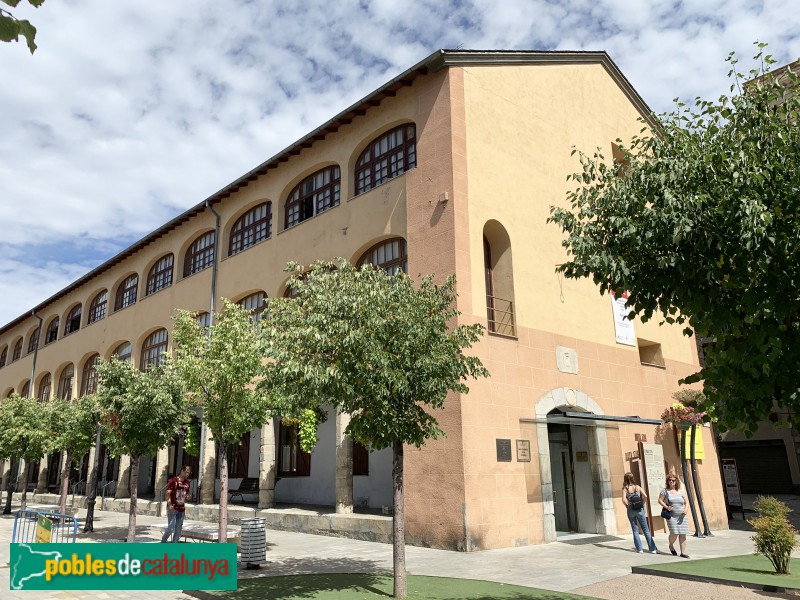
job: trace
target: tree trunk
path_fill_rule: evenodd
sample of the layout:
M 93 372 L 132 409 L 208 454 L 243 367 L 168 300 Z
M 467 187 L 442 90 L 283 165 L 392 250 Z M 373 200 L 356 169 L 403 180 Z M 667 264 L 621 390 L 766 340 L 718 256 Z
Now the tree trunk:
M 25 459 L 25 464 L 21 478 L 22 483 L 21 500 L 20 509 L 25 511 L 27 504 L 27 495 L 28 479 L 30 475 L 31 461 Z
M 69 480 L 69 476 L 71 472 L 73 459 L 73 452 L 71 449 L 66 451 L 66 456 L 65 463 L 62 469 L 61 478 L 61 488 L 59 504 L 61 514 L 66 514 L 66 499 L 68 494 Z
M 136 515 L 138 488 L 138 482 L 139 462 L 140 456 L 136 454 L 131 454 L 130 457 L 130 501 L 129 518 L 127 538 L 127 542 L 131 543 L 135 542 Z
M 216 446 L 222 448 L 218 459 L 220 462 L 220 490 L 218 542 L 223 543 L 227 542 L 228 502 L 228 461 L 227 457 L 228 443 L 223 443 Z
M 404 526 L 404 497 L 403 474 L 403 460 L 404 454 L 403 442 L 395 441 L 393 445 L 393 464 L 392 468 L 394 509 L 393 514 L 393 558 L 394 580 L 394 598 L 402 598 L 406 597 L 406 572 Z

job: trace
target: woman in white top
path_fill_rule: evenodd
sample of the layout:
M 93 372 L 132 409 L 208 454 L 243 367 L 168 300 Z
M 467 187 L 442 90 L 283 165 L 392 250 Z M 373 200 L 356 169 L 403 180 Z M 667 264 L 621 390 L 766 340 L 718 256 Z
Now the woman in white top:
M 681 489 L 681 485 L 677 476 L 673 474 L 669 474 L 666 478 L 666 483 L 664 489 L 659 496 L 659 504 L 671 512 L 672 516 L 666 520 L 669 531 L 669 546 L 670 552 L 674 555 L 678 555 L 674 547 L 674 543 L 678 538 L 680 549 L 680 557 L 689 559 L 689 557 L 686 553 L 686 537 L 689 532 L 688 518 L 686 517 L 685 510 L 687 503 L 684 493 Z

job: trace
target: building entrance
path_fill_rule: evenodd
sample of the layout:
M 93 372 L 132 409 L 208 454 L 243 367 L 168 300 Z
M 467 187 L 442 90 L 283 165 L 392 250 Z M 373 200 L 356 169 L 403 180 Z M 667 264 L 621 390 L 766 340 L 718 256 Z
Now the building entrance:
M 556 531 L 565 532 L 575 532 L 579 530 L 575 496 L 575 481 L 572 456 L 572 446 L 569 425 L 553 424 L 548 426 L 554 511 Z

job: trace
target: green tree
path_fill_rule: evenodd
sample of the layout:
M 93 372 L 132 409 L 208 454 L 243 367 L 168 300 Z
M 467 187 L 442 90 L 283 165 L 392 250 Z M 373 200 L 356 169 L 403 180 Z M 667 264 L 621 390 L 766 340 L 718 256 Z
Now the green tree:
M 581 170 L 570 177 L 580 186 L 568 194 L 569 208 L 552 207 L 549 220 L 562 228 L 569 259 L 556 269 L 569 278 L 591 277 L 603 294 L 611 289 L 631 291 L 627 306 L 645 322 L 656 315 L 668 323 L 688 325 L 683 333 L 712 339 L 702 371 L 687 378 L 684 383 L 703 381 L 708 410 L 713 405 L 720 429 L 739 428 L 750 434 L 772 409 L 773 401 L 800 413 L 800 233 L 800 99 L 797 76 L 789 68 L 776 77 L 768 72 L 772 61 L 759 43 L 758 68 L 750 71 L 749 84 L 741 84 L 745 77 L 736 72 L 737 59 L 730 54 L 731 93 L 716 100 L 696 99 L 692 105 L 678 104 L 674 112 L 659 116 L 656 136 L 646 128 L 627 145 L 618 140 L 623 159 L 607 162 L 599 150 L 590 156 L 580 153 Z
M 222 312 L 214 315 L 213 323 L 207 330 L 198 321 L 194 313 L 180 310 L 176 316 L 173 337 L 176 353 L 172 363 L 191 401 L 202 409 L 202 416 L 214 439 L 220 464 L 220 500 L 219 541 L 227 540 L 228 481 L 228 454 L 231 447 L 239 443 L 244 434 L 261 425 L 267 419 L 267 406 L 265 394 L 254 387 L 253 381 L 260 371 L 263 343 L 261 336 L 253 322 L 253 313 L 223 298 L 224 308 Z
M 27 20 L 23 19 L 17 19 L 10 11 L 0 8 L 0 41 L 7 42 L 18 41 L 21 34 L 25 38 L 29 49 L 32 55 L 37 47 L 35 43 L 36 28 Z M 17 7 L 21 0 L 0 0 L 0 2 L 12 7 Z M 45 0 L 27 0 L 29 4 L 37 8 L 43 4 Z
M 96 426 L 94 418 L 94 413 L 96 409 L 94 396 L 86 395 L 72 402 L 59 399 L 53 401 L 50 406 L 50 428 L 53 434 L 52 446 L 54 450 L 66 452 L 65 464 L 61 476 L 61 485 L 59 505 L 61 513 L 65 513 L 69 482 L 69 476 L 71 472 L 74 459 L 83 457 L 95 443 Z
M 0 402 L 0 457 L 11 459 L 12 463 L 21 458 L 26 461 L 21 478 L 22 484 L 21 508 L 25 509 L 27 498 L 27 484 L 31 465 L 36 463 L 52 450 L 52 433 L 50 427 L 50 404 L 41 402 L 37 399 L 24 397 L 15 393 Z M 13 487 L 9 486 L 8 494 L 12 493 Z
M 152 366 L 146 371 L 140 371 L 128 362 L 112 357 L 110 362 L 102 361 L 97 365 L 98 381 L 97 405 L 106 443 L 112 455 L 128 454 L 131 460 L 130 483 L 130 506 L 127 542 L 135 542 L 135 533 L 139 459 L 144 455 L 153 455 L 168 444 L 188 419 L 188 406 L 180 381 L 169 367 L 164 365 Z
M 394 503 L 393 519 L 394 597 L 404 597 L 406 592 L 403 464 L 405 443 L 418 448 L 443 434 L 431 410 L 442 409 L 448 392 L 467 393 L 466 378 L 488 376 L 479 359 L 462 354 L 483 334 L 481 325 L 457 325 L 455 278 L 450 276 L 440 287 L 428 276 L 417 286 L 403 273 L 392 275 L 368 265 L 358 270 L 343 259 L 330 263 L 316 262 L 305 277 L 301 266 L 289 264 L 292 275 L 289 283 L 297 292 L 296 297 L 275 299 L 270 302 L 270 319 L 266 326 L 267 354 L 263 379 L 258 385 L 270 393 L 275 412 L 296 414 L 329 404 L 352 416 L 346 432 L 373 450 L 391 448 Z

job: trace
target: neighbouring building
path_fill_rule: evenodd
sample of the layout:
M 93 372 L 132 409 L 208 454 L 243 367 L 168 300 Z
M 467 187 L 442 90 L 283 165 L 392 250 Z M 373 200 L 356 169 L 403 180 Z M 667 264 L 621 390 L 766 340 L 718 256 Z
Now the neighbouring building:
M 562 531 L 628 535 L 629 525 L 620 497 L 623 474 L 630 469 L 639 475 L 639 442 L 644 441 L 664 454 L 658 470 L 680 469 L 673 429 L 657 421 L 681 378 L 698 369 L 696 344 L 677 327 L 619 320 L 620 310 L 589 281 L 564 280 L 554 270 L 565 259 L 559 228 L 546 222 L 551 205 L 564 203 L 569 174 L 580 168 L 571 148 L 615 152 L 614 140 L 636 135 L 652 112 L 605 52 L 437 51 L 271 158 L 0 329 L 0 397 L 15 391 L 42 398 L 89 393 L 96 386 L 95 361 L 117 355 L 145 368 L 170 349 L 171 319 L 177 307 L 208 313 L 214 276 L 217 294 L 252 308 L 262 308 L 266 298 L 288 294 L 283 267 L 290 259 L 305 264 L 338 256 L 418 274 L 457 275 L 462 321 L 483 323 L 489 332 L 474 349 L 491 373 L 491 378 L 471 383 L 468 395 L 452 394 L 437 416 L 448 437 L 406 451 L 406 529 L 410 543 L 470 550 L 550 542 Z M 347 420 L 332 413 L 320 429 L 320 442 L 310 457 L 300 451 L 295 430 L 272 421 L 245 436 L 232 458 L 233 487 L 239 478 L 258 478 L 260 507 L 277 502 L 378 509 L 391 505 L 390 450 L 370 452 L 336 433 Z M 727 527 L 721 482 L 709 428 L 701 428 L 706 451 L 700 467 L 705 506 L 713 530 Z M 182 438 L 155 456 L 142 459 L 140 491 L 156 493 L 184 458 Z M 117 496 L 124 496 L 129 462 L 103 454 L 100 481 L 118 481 Z M 58 458 L 42 461 L 30 485 L 44 492 L 58 467 Z M 213 452 L 207 452 L 203 467 L 206 482 L 214 477 Z M 214 504 L 214 489 L 203 483 L 202 502 Z M 75 480 L 87 480 L 88 457 Z

